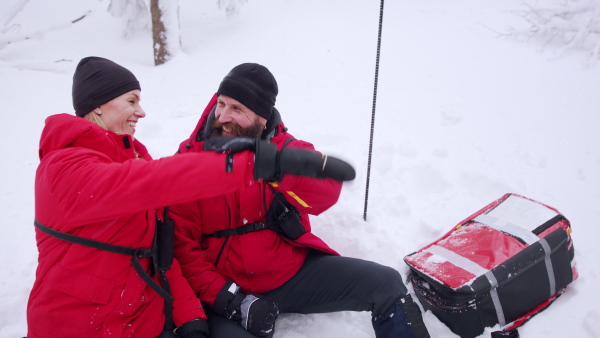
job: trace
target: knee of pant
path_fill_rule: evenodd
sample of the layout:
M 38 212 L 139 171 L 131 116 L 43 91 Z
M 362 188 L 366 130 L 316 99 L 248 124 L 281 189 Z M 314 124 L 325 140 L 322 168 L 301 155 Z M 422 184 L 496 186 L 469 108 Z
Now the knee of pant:
M 398 271 L 390 267 L 383 266 L 378 273 L 378 277 L 381 282 L 380 288 L 391 297 L 397 299 L 409 292 L 403 282 L 401 275 Z
M 391 307 L 397 300 L 406 295 L 408 291 L 402 280 L 400 273 L 396 270 L 392 268 L 384 266 L 382 266 L 377 272 L 375 279 L 378 280 L 377 288 L 372 291 L 374 291 L 373 298 L 373 307 L 372 312 L 373 316 L 378 316 Z

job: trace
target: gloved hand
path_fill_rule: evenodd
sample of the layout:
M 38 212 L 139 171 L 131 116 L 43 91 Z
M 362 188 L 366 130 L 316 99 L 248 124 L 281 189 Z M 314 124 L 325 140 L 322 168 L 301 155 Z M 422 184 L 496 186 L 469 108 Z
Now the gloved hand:
M 239 292 L 239 288 L 235 283 L 227 282 L 217 296 L 212 308 L 217 313 L 237 322 L 250 333 L 256 336 L 263 337 L 269 335 L 273 329 L 279 312 L 277 305 L 271 299 L 258 295 L 250 294 L 246 295 Z
M 266 181 L 281 181 L 285 173 L 288 174 L 320 178 L 331 178 L 340 181 L 346 181 L 353 180 L 356 174 L 353 168 L 346 162 L 331 156 L 323 155 L 311 151 L 286 147 L 282 151 L 278 151 L 276 146 L 263 140 L 253 139 L 245 137 L 215 137 L 205 141 L 203 145 L 205 150 L 214 151 L 221 153 L 235 153 L 247 150 L 255 151 L 255 162 L 254 175 L 256 179 L 262 179 Z
M 239 137 L 217 136 L 218 137 L 213 137 L 203 142 L 203 149 L 209 151 L 214 151 L 218 153 L 236 153 L 247 150 L 255 151 L 256 140 L 248 137 Z
M 208 325 L 207 321 L 203 319 L 194 319 L 183 324 L 176 328 L 175 332 L 178 337 L 187 338 L 208 338 L 209 334 Z
M 354 179 L 356 175 L 353 167 L 346 162 L 335 157 L 324 155 L 311 151 L 293 148 L 284 148 L 278 152 L 275 145 L 262 141 L 257 141 L 255 148 L 255 164 L 254 175 L 256 179 L 262 179 L 266 181 L 279 181 L 283 178 L 284 174 L 288 174 L 319 178 L 331 178 L 338 181 L 349 181 Z

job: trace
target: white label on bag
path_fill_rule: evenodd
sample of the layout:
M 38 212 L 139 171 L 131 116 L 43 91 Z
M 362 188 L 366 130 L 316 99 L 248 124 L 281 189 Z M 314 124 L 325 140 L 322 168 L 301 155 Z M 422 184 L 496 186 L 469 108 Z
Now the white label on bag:
M 537 242 L 539 239 L 532 231 L 557 215 L 558 213 L 543 205 L 533 201 L 517 196 L 511 195 L 495 208 L 486 214 L 482 214 L 475 218 L 475 221 L 490 227 L 517 237 L 522 239 L 525 243 L 530 244 Z
M 505 224 L 509 223 L 520 227 L 529 231 L 532 231 L 559 214 L 551 209 L 539 203 L 515 195 L 511 195 L 487 214 L 500 220 L 500 222 Z

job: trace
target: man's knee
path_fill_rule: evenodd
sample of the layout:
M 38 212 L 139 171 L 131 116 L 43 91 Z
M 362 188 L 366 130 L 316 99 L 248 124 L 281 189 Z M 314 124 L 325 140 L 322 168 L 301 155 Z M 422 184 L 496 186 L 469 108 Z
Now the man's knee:
M 400 273 L 396 270 L 390 267 L 378 264 L 377 270 L 373 275 L 373 282 L 376 283 L 376 287 L 372 289 L 373 293 L 373 309 L 372 311 L 373 315 L 378 315 L 387 309 L 396 301 L 407 294 L 408 290 L 404 284 Z
M 385 293 L 396 300 L 407 293 L 407 289 L 403 282 L 401 275 L 398 271 L 390 267 L 381 265 L 379 270 L 377 274 L 381 284 L 379 287 L 383 293 Z

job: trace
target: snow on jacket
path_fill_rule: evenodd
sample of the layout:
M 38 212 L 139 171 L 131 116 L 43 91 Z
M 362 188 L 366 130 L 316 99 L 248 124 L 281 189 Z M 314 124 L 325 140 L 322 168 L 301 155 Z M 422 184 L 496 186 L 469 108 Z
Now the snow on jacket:
M 211 153 L 176 156 L 153 160 L 141 143 L 127 135 L 118 135 L 82 118 L 66 114 L 61 114 L 48 117 L 40 141 L 40 163 L 36 173 L 35 192 L 35 218 L 41 223 L 55 230 L 111 244 L 135 248 L 152 248 L 155 229 L 155 215 L 162 215 L 160 207 L 232 192 L 252 183 L 253 155 L 248 152 L 236 154 L 233 173 L 226 173 L 224 169 L 224 155 Z M 104 251 L 63 241 L 36 230 L 36 236 L 39 255 L 35 281 L 28 303 L 28 337 L 155 337 L 162 331 L 164 324 L 164 300 L 143 281 L 131 264 L 131 256 Z M 198 299 L 183 276 L 176 259 L 167 274 L 174 299 L 173 312 L 175 326 L 196 318 L 206 318 Z M 150 259 L 139 258 L 146 272 L 150 272 Z
M 342 183 L 331 179 L 318 179 L 289 175 L 285 175 L 281 182 L 271 184 L 275 190 L 284 194 L 285 198 L 302 213 L 301 220 L 307 231 L 301 237 L 294 241 L 289 240 L 270 230 L 264 230 L 221 238 L 203 236 L 222 230 L 240 227 L 251 223 L 265 221 L 273 196 L 266 183 L 261 181 L 242 190 L 222 196 L 200 200 L 170 207 L 176 223 L 175 254 L 182 267 L 183 273 L 202 301 L 212 305 L 218 293 L 227 281 L 232 281 L 238 284 L 244 292 L 263 293 L 282 285 L 299 270 L 310 248 L 334 255 L 339 255 L 311 231 L 308 214 L 318 215 L 336 203 L 341 191 Z M 202 144 L 207 132 L 203 127 L 214 118 L 214 107 L 217 101 L 215 95 L 204 111 L 190 139 L 182 142 L 179 149 L 179 153 L 203 153 Z M 281 121 L 280 114 L 276 111 L 267 124 L 267 138 L 281 150 L 285 141 L 293 138 Z M 311 143 L 292 139 L 286 146 L 290 147 L 315 150 Z

